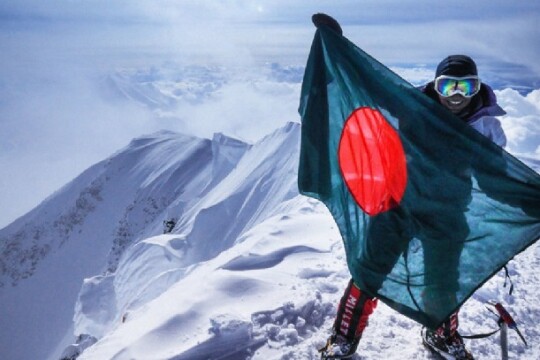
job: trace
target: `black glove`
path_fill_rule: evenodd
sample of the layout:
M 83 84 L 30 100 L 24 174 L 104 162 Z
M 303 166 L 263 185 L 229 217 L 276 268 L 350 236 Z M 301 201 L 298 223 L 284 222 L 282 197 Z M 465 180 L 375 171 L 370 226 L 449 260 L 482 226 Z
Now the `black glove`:
M 340 35 L 344 35 L 341 27 L 339 23 L 335 19 L 328 15 L 323 13 L 317 13 L 312 16 L 312 21 L 317 28 L 321 27 L 322 26 L 326 26 L 332 30 Z

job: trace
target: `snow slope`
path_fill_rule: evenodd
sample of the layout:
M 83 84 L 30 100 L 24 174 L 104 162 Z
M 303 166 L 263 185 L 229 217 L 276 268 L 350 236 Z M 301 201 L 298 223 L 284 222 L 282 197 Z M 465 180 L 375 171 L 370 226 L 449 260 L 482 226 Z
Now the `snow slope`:
M 275 359 L 302 360 L 319 358 L 316 349 L 323 345 L 331 327 L 336 305 L 349 278 L 340 236 L 325 206 L 297 194 L 296 179 L 300 126 L 291 122 L 252 145 L 217 133 L 211 140 L 164 132 L 138 138 L 114 155 L 92 167 L 44 201 L 40 206 L 0 231 L 0 320 L 0 353 L 3 359 L 59 359 L 64 349 L 80 335 L 81 343 L 68 348 L 71 354 L 89 345 L 79 359 L 179 359 Z M 540 348 L 535 339 L 540 338 L 539 276 L 540 250 L 536 243 L 508 265 L 516 289 L 510 297 L 503 273 L 496 275 L 465 305 L 461 313 L 461 327 L 466 334 L 496 328 L 495 318 L 485 308 L 486 301 L 500 301 L 513 313 L 530 346 L 526 349 L 514 332 L 510 332 L 510 359 L 540 359 Z M 356 359 L 432 359 L 420 343 L 420 326 L 380 303 L 362 340 Z M 498 93 L 508 107 L 517 106 L 502 122 L 510 136 L 511 150 L 537 169 L 540 159 L 534 146 L 539 134 L 532 125 L 528 134 L 517 130 L 540 119 L 535 91 L 525 97 L 511 91 Z M 498 336 L 468 342 L 478 359 L 499 359 Z M 173 231 L 164 235 L 163 221 L 175 219 Z
M 301 197 L 295 197 L 282 205 L 279 214 L 268 219 L 245 234 L 237 245 L 223 252 L 215 258 L 198 264 L 159 296 L 144 305 L 138 304 L 124 313 L 98 343 L 84 352 L 81 359 L 267 359 L 318 359 L 317 349 L 323 345 L 332 324 L 335 307 L 349 278 L 339 235 L 326 209 L 320 203 Z M 462 310 L 461 322 L 464 333 L 484 331 L 496 328 L 495 318 L 485 309 L 485 301 L 491 300 L 502 301 L 513 313 L 531 346 L 527 350 L 514 333 L 510 332 L 511 358 L 538 359 L 540 350 L 535 341 L 539 335 L 537 299 L 540 293 L 536 284 L 540 279 L 533 271 L 539 264 L 540 250 L 535 245 L 509 266 L 516 289 L 513 296 L 508 296 L 503 274 L 499 274 L 482 289 Z M 420 326 L 380 303 L 361 344 L 356 359 L 433 359 L 420 343 Z M 499 359 L 498 336 L 487 339 L 470 342 L 470 346 L 479 359 Z M 147 240 L 165 252 L 173 246 L 175 235 L 164 235 Z M 130 281 L 135 288 L 140 280 L 133 276 Z
M 72 327 L 73 310 L 83 279 L 101 273 L 109 273 L 116 269 L 121 254 L 137 238 L 161 232 L 163 220 L 179 216 L 188 211 L 203 193 L 208 191 L 233 168 L 250 146 L 222 135 L 216 135 L 212 141 L 165 132 L 136 139 L 123 150 L 106 160 L 95 165 L 46 200 L 31 212 L 0 231 L 1 256 L 0 297 L 0 318 L 9 326 L 2 326 L 0 333 L 0 350 L 7 359 L 42 359 Z M 28 338 L 32 339 L 32 347 L 28 347 Z M 45 336 L 51 328 L 56 331 Z

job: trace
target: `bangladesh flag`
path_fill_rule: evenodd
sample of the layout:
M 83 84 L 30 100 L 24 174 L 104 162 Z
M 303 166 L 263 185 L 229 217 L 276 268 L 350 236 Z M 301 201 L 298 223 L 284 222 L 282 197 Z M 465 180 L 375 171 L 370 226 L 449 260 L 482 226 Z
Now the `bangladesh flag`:
M 371 57 L 345 38 L 322 26 L 316 32 L 303 79 L 300 108 L 302 120 L 302 134 L 298 184 L 302 194 L 318 199 L 326 205 L 336 221 L 344 242 L 348 266 L 354 280 L 359 287 L 401 313 L 429 327 L 437 327 L 513 257 L 535 242 L 540 236 L 540 176 L 440 105 Z

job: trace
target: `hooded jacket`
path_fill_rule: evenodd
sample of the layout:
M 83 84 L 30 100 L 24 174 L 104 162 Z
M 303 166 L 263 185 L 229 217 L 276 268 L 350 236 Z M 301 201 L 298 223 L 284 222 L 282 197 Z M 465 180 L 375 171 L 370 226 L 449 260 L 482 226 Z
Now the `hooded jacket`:
M 491 140 L 496 144 L 502 147 L 506 146 L 507 139 L 500 122 L 495 116 L 501 116 L 507 114 L 497 103 L 496 96 L 490 86 L 482 83 L 479 93 L 473 97 L 471 103 L 467 108 L 466 113 L 458 115 L 476 130 Z M 425 94 L 439 103 L 438 95 L 434 88 L 434 81 L 427 83 L 421 90 Z

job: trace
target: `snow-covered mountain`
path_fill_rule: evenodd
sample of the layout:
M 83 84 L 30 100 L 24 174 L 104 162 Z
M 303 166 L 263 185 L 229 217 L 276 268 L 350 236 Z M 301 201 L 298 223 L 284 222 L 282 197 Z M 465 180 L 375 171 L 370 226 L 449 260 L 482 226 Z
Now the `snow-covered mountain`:
M 28 214 L 0 231 L 2 248 L 1 263 L 0 317 L 6 326 L 2 326 L 0 340 L 3 358 L 14 359 L 43 359 L 67 332 L 71 338 L 73 310 L 84 279 L 95 275 L 110 276 L 115 274 L 125 250 L 134 244 L 163 232 L 163 220 L 176 220 L 174 232 L 180 240 L 171 242 L 177 251 L 183 246 L 190 249 L 177 265 L 186 269 L 195 263 L 211 258 L 234 244 L 239 236 L 269 216 L 280 203 L 294 196 L 295 181 L 290 175 L 295 169 L 295 146 L 298 136 L 298 126 L 291 124 L 253 146 L 217 133 L 212 140 L 201 139 L 164 132 L 136 139 L 124 149 L 110 158 L 93 166 L 57 192 Z M 147 251 L 136 246 L 134 256 Z M 96 278 L 84 284 L 96 283 Z M 32 339 L 32 346 L 28 346 L 28 339 Z M 83 312 L 89 306 L 83 303 Z M 85 284 L 83 294 L 89 288 Z
M 33 360 L 58 360 L 62 354 L 75 354 L 84 350 L 78 359 L 194 360 L 213 359 L 283 359 L 295 360 L 318 359 L 317 348 L 323 345 L 331 327 L 336 305 L 349 278 L 340 237 L 331 216 L 322 204 L 297 194 L 296 178 L 300 125 L 290 123 L 251 145 L 218 133 L 210 140 L 168 132 L 161 132 L 133 140 L 126 148 L 90 168 L 47 199 L 35 209 L 0 231 L 0 320 L 0 351 L 2 359 Z M 462 308 L 461 319 L 463 333 L 494 329 L 496 319 L 484 308 L 487 300 L 501 301 L 512 311 L 530 345 L 527 349 L 514 333 L 510 333 L 510 353 L 521 359 L 540 359 L 540 347 L 535 341 L 540 335 L 539 276 L 535 271 L 540 264 L 540 249 L 536 244 L 515 259 L 509 267 L 515 287 L 514 295 L 508 295 L 503 273 L 494 277 Z M 431 359 L 429 353 L 421 346 L 419 325 L 380 304 L 362 341 L 356 359 Z M 497 336 L 471 342 L 470 347 L 480 360 L 500 358 Z

